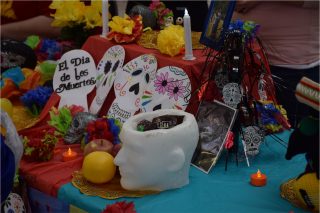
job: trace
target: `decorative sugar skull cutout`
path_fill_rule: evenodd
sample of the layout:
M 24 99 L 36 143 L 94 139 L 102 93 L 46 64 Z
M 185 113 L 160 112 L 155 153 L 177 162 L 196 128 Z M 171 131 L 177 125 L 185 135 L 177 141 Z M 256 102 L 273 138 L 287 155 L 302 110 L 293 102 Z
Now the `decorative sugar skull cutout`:
M 157 62 L 154 56 L 149 54 L 145 54 L 138 57 L 128 62 L 122 69 L 117 72 L 116 78 L 114 82 L 114 89 L 116 98 L 112 104 L 108 112 L 108 116 L 113 117 L 123 122 L 124 122 L 130 117 L 137 111 L 139 110 L 141 99 L 144 91 L 147 85 L 152 82 L 155 76 L 156 71 L 157 67 Z
M 258 93 L 261 101 L 262 100 L 266 100 L 268 99 L 266 89 L 267 85 L 266 85 L 267 83 L 265 79 L 264 78 L 265 75 L 263 73 L 259 76 L 258 87 Z
M 218 87 L 220 91 L 223 89 L 226 84 L 228 84 L 229 80 L 228 79 L 227 72 L 223 71 L 223 69 L 221 68 L 219 69 L 218 69 L 215 75 L 215 78 L 214 76 L 216 86 Z
M 123 47 L 119 45 L 115 45 L 107 50 L 97 66 L 97 74 L 96 91 L 96 95 L 94 98 L 90 107 L 90 112 L 95 114 L 99 113 L 100 110 L 110 90 L 111 89 L 116 76 L 117 71 L 122 69 L 122 68 L 124 61 L 125 55 L 125 51 Z
M 96 69 L 94 61 L 91 55 L 87 52 L 83 50 L 71 50 L 63 55 L 58 62 L 54 75 L 53 80 L 53 86 L 54 90 L 60 97 L 59 108 L 62 108 L 64 106 L 78 105 L 83 107 L 85 111 L 88 111 L 87 94 L 90 93 L 95 86 L 96 82 Z
M 247 154 L 253 156 L 258 154 L 259 152 L 259 147 L 264 137 L 261 129 L 257 126 L 249 126 L 244 128 L 243 140 L 245 141 L 245 149 Z
M 158 70 L 154 79 L 148 86 L 144 92 L 142 99 L 140 108 L 145 112 L 154 111 L 160 109 L 174 109 L 185 110 L 189 102 L 191 90 L 191 84 L 189 79 L 186 73 L 180 68 L 172 66 L 168 66 L 162 68 Z
M 81 141 L 88 123 L 97 119 L 97 116 L 87 112 L 78 112 L 73 118 L 70 126 L 67 132 L 64 137 L 64 139 L 65 143 L 69 144 L 73 144 Z
M 228 83 L 223 87 L 223 91 L 222 89 L 224 103 L 231 107 L 235 108 L 236 109 L 238 104 L 241 102 L 241 93 L 240 89 L 239 84 L 235 83 Z

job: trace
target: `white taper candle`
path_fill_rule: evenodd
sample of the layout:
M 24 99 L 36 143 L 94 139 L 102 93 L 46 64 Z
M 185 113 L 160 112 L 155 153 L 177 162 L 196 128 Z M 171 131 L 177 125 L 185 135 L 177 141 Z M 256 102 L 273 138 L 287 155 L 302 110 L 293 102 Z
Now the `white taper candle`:
M 102 32 L 101 36 L 103 37 L 107 37 L 106 36 L 109 30 L 108 29 L 108 11 L 109 13 L 108 8 L 108 0 L 102 0 Z
M 196 58 L 193 55 L 192 46 L 191 29 L 191 22 L 190 17 L 186 8 L 185 7 L 185 11 L 183 19 L 184 19 L 184 29 L 185 47 L 185 56 L 182 58 L 185 60 L 193 60 Z

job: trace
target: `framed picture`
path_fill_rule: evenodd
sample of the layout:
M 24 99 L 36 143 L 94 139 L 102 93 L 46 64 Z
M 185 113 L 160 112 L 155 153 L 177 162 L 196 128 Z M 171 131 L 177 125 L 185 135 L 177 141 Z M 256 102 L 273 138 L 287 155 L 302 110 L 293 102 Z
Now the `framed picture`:
M 222 1 L 212 0 L 210 6 L 208 14 L 206 19 L 206 23 L 204 26 L 200 40 L 200 43 L 219 51 L 223 44 L 225 32 L 227 31 L 234 9 L 236 2 L 237 1 Z
M 192 159 L 192 165 L 196 167 L 202 171 L 208 174 L 212 168 L 216 163 L 222 150 L 223 150 L 227 135 L 227 133 L 232 127 L 237 114 L 237 110 L 226 105 L 218 101 L 212 102 L 202 102 L 200 106 L 196 117 L 198 122 L 199 130 L 199 142 Z

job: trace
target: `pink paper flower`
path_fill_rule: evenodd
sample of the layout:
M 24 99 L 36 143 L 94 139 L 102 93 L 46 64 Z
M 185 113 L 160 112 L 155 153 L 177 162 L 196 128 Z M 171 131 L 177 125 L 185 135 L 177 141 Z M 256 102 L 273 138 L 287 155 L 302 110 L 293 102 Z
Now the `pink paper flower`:
M 178 99 L 178 97 L 184 98 L 183 93 L 186 92 L 186 88 L 187 87 L 183 86 L 183 81 L 173 81 L 175 82 L 171 82 L 171 83 L 168 87 L 168 91 L 169 99 L 174 98 L 176 102 Z
M 161 75 L 156 76 L 156 80 L 154 82 L 154 86 L 156 87 L 156 91 L 158 91 L 160 95 L 161 94 L 164 94 L 169 91 L 169 86 L 173 80 L 173 78 L 168 78 L 169 75 L 167 71 L 165 74 L 161 73 L 159 74 Z

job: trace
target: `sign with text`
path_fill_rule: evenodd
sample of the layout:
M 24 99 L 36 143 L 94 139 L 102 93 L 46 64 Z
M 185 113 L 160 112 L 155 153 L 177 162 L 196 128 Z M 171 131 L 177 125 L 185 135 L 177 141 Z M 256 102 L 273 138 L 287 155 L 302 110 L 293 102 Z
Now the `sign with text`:
M 87 94 L 90 93 L 95 86 L 96 80 L 96 69 L 94 61 L 91 55 L 87 52 L 83 50 L 73 50 L 64 54 L 58 62 L 53 79 L 53 86 L 54 90 L 61 98 L 59 105 L 59 109 L 64 106 L 76 105 L 84 107 L 85 111 L 88 111 Z

